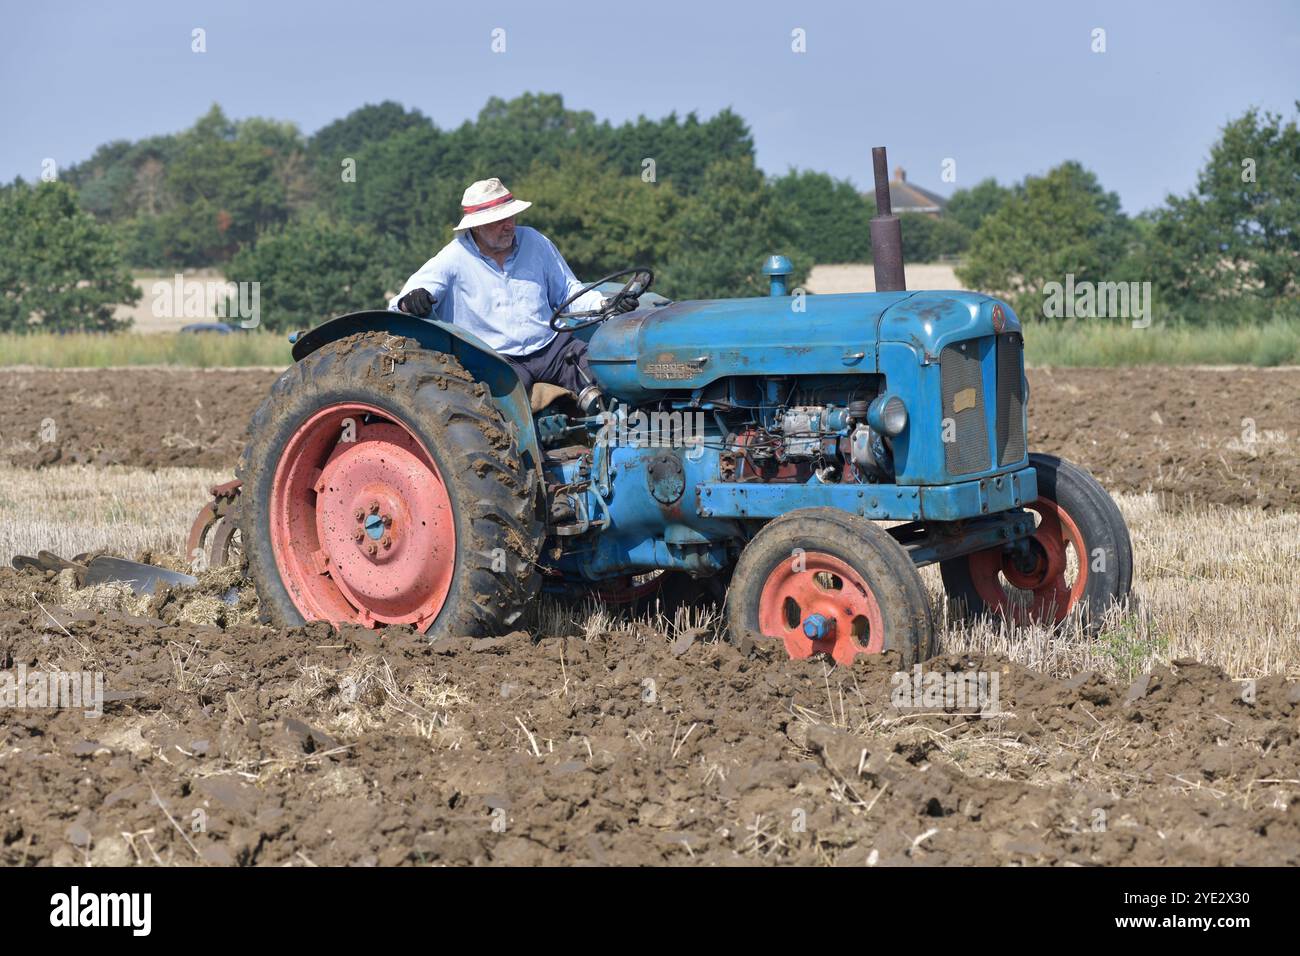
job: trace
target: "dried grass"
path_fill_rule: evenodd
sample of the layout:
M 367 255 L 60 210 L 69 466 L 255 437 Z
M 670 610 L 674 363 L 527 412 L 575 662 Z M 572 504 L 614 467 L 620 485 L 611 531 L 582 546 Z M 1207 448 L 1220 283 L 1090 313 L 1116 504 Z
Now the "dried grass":
M 427 668 L 418 668 L 406 683 L 399 683 L 389 663 L 380 656 L 363 654 L 341 669 L 315 664 L 302 667 L 302 676 L 289 688 L 289 698 L 299 711 L 348 737 L 354 737 L 368 731 L 403 723 L 439 748 L 458 749 L 466 733 L 455 720 L 456 710 L 470 702 L 466 694 L 444 674 L 438 674 Z
M 180 556 L 189 527 L 201 506 L 208 500 L 208 487 L 230 478 L 229 474 L 205 469 L 175 468 L 149 469 L 118 466 L 60 466 L 34 470 L 0 465 L 0 561 L 7 565 L 15 554 L 35 555 L 42 548 L 71 559 L 75 554 L 105 549 L 129 558 L 144 550 Z

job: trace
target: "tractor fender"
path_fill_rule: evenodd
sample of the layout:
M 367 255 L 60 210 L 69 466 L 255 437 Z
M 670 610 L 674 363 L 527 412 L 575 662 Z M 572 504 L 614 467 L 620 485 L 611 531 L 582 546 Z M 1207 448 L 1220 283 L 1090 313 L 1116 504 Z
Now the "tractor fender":
M 516 431 L 514 437 L 522 455 L 532 459 L 524 463 L 540 477 L 542 458 L 528 396 L 512 366 L 484 342 L 472 334 L 449 323 L 416 317 L 390 310 L 373 310 L 347 314 L 326 322 L 295 338 L 292 350 L 293 360 L 298 361 L 330 342 L 361 332 L 379 330 L 418 341 L 423 349 L 453 355 L 475 379 L 487 387 L 492 398 Z

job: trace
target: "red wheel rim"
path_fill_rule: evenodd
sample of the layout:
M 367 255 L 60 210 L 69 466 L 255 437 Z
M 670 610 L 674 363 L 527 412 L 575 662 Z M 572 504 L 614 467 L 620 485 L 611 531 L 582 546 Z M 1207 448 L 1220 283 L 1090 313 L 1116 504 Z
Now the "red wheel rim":
M 450 499 L 438 467 L 411 430 L 383 409 L 363 403 L 341 403 L 318 410 L 293 433 L 277 465 L 270 500 L 271 544 L 280 575 L 295 606 L 306 619 L 357 623 L 372 627 L 384 624 L 411 624 L 423 631 L 433 622 L 446 600 L 454 570 L 456 538 Z
M 781 562 L 769 575 L 760 594 L 758 620 L 760 632 L 765 636 L 782 640 L 791 659 L 804 659 L 818 653 L 828 653 L 839 665 L 850 666 L 857 654 L 879 654 L 884 648 L 884 628 L 881 610 L 869 584 L 853 567 L 835 556 L 819 552 L 803 552 Z M 804 632 L 805 625 L 817 615 L 823 620 L 825 638 L 813 639 Z
M 1039 523 L 1030 540 L 1032 564 L 1024 567 L 1018 565 L 1012 552 L 1006 549 L 992 549 L 969 555 L 969 568 L 974 587 L 986 606 L 1019 624 L 1040 623 L 1060 623 L 1080 600 L 1087 585 L 1088 573 L 1087 553 L 1082 533 L 1070 515 L 1057 503 L 1045 498 L 1041 498 L 1026 507 L 1039 514 Z M 1073 547 L 1077 562 L 1077 575 L 1072 583 L 1067 580 L 1068 560 L 1067 546 Z M 1013 587 L 1029 593 L 1028 601 L 1015 601 L 1002 579 Z

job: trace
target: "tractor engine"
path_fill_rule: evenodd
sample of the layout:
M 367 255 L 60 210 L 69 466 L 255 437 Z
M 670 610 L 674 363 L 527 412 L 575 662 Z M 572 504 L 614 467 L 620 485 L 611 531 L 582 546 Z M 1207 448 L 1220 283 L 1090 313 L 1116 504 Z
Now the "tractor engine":
M 709 575 L 729 566 L 749 531 L 745 515 L 711 516 L 699 489 L 713 483 L 746 488 L 770 487 L 887 486 L 895 480 L 893 441 L 907 420 L 900 400 L 882 391 L 883 379 L 877 375 L 766 376 L 733 376 L 717 380 L 699 391 L 673 391 L 635 404 L 616 397 L 601 415 L 571 417 L 556 409 L 538 417 L 537 425 L 545 460 L 545 477 L 553 515 L 564 515 L 550 559 L 558 566 L 596 581 L 614 574 L 675 567 L 694 575 Z
M 541 416 L 537 431 L 547 452 L 547 494 L 564 499 L 558 513 L 576 517 L 556 530 L 555 560 L 565 573 L 597 581 L 615 575 L 674 568 L 699 577 L 730 567 L 738 550 L 763 523 L 800 508 L 833 507 L 871 519 L 919 522 L 950 522 L 1014 511 L 1037 493 L 1024 442 L 1026 390 L 1019 325 L 1004 303 L 972 292 L 896 292 L 808 297 L 804 302 L 784 293 L 757 299 L 654 304 L 604 322 L 589 340 L 589 360 L 610 421 Z
M 773 415 L 770 427 L 748 425 L 733 435 L 735 450 L 722 453 L 722 476 L 723 480 L 752 481 L 806 481 L 813 477 L 822 482 L 850 481 L 871 482 L 889 480 L 893 475 L 892 456 L 887 436 L 872 428 L 866 420 L 868 404 L 865 400 L 854 400 L 845 405 L 794 405 L 780 409 Z

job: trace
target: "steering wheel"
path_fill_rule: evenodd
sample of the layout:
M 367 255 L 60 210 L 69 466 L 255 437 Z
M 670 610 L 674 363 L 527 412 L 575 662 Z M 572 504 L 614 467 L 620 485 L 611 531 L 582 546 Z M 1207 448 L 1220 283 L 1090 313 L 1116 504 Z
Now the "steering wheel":
M 643 267 L 632 267 L 608 275 L 588 284 L 567 298 L 554 312 L 549 321 L 550 328 L 557 332 L 572 332 L 592 326 L 604 321 L 618 312 L 617 306 L 625 300 L 637 298 L 650 289 L 654 278 L 653 270 Z M 622 289 L 608 300 L 604 309 L 600 309 L 571 312 L 566 311 L 574 301 L 605 283 L 626 277 L 631 276 Z M 561 320 L 585 320 L 570 324 Z

